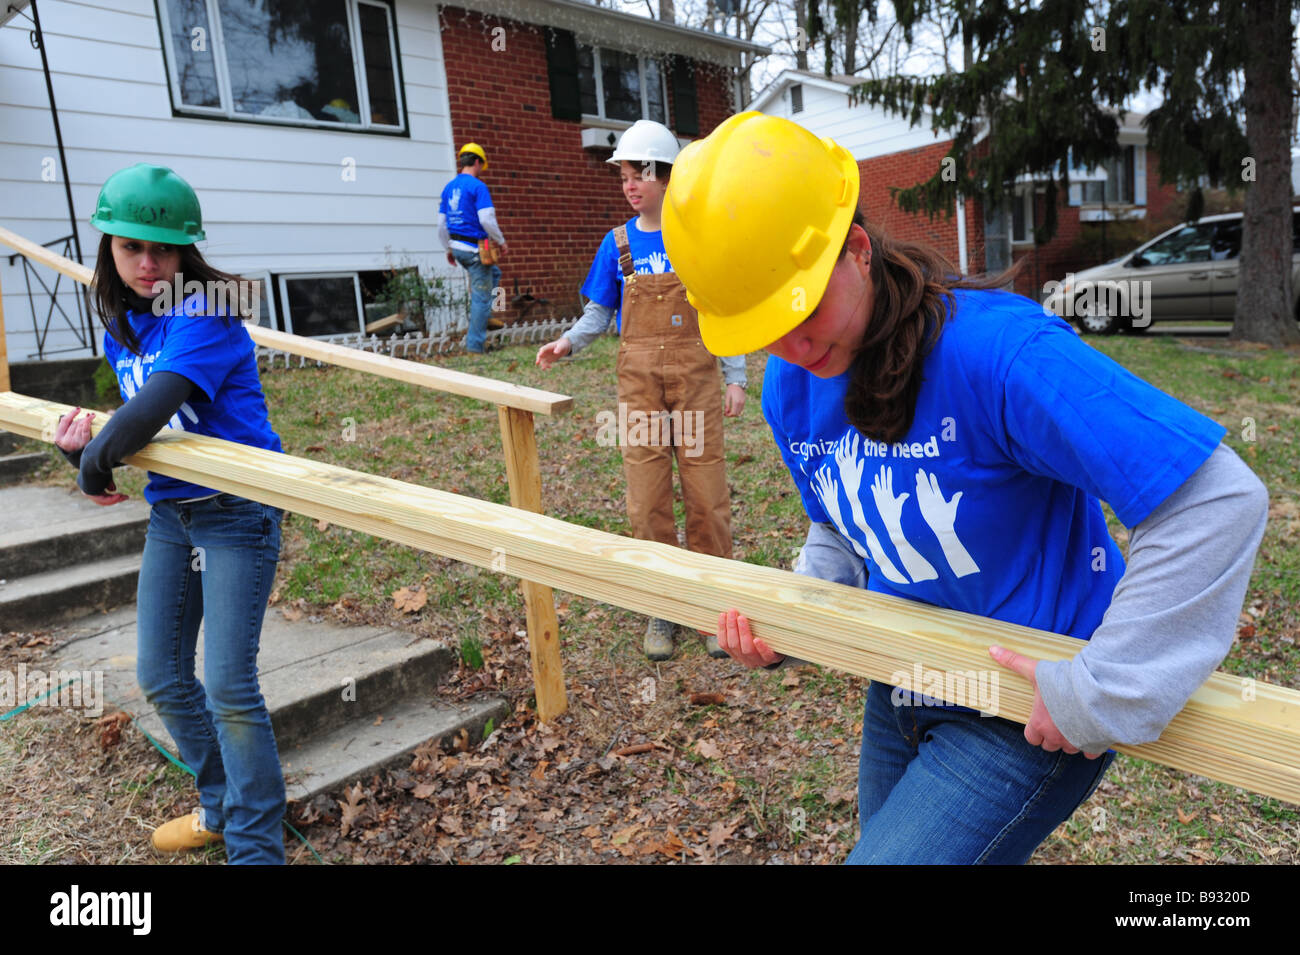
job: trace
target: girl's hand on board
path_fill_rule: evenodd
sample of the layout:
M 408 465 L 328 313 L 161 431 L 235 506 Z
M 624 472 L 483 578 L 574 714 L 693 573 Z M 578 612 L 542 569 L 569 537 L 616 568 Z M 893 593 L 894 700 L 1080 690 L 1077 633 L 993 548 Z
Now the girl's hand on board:
M 724 417 L 736 417 L 740 415 L 746 402 L 746 395 L 744 389 L 734 383 L 726 387 L 725 396 Z
M 539 348 L 535 363 L 544 369 L 549 369 L 561 358 L 570 353 L 571 349 L 571 343 L 565 336 L 557 340 L 546 344 Z
M 772 650 L 759 638 L 752 635 L 747 618 L 734 608 L 720 613 L 717 634 L 719 646 L 738 662 L 749 668 L 756 668 L 769 666 L 783 660 L 785 655 Z
M 999 664 L 1016 672 L 1029 681 L 1034 690 L 1034 697 L 1030 719 L 1025 728 L 1024 736 L 1031 745 L 1038 746 L 1049 752 L 1063 751 L 1071 755 L 1080 753 L 1059 731 L 1047 710 L 1039 693 L 1035 673 L 1039 661 L 996 646 L 989 649 L 990 656 Z M 1084 753 L 1088 759 L 1097 759 L 1102 753 Z
M 110 481 L 107 485 L 105 493 L 99 495 L 82 493 L 88 498 L 100 506 L 109 506 L 127 500 L 129 496 L 125 494 L 116 493 L 116 488 L 114 483 Z
M 71 453 L 83 449 L 91 439 L 90 425 L 96 413 L 88 411 L 86 417 L 77 419 L 81 410 L 78 406 L 70 412 L 61 417 L 57 422 L 54 440 L 55 445 L 65 451 Z

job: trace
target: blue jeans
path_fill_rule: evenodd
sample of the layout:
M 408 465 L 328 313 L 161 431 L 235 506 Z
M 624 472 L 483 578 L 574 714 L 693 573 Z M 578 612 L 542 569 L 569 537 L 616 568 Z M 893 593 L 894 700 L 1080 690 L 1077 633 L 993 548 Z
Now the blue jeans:
M 257 659 L 261 627 L 279 557 L 281 510 L 225 493 L 193 504 L 164 500 L 153 504 L 138 585 L 138 680 L 177 745 L 182 759 L 196 774 L 204 828 L 224 832 L 228 862 L 236 864 L 285 862 L 281 824 L 285 809 L 285 787 L 269 714 L 258 684 Z M 195 651 L 200 621 L 204 622 L 204 678 L 201 684 L 195 677 Z
M 485 338 L 492 305 L 493 290 L 499 285 L 501 269 L 497 265 L 486 266 L 481 264 L 478 253 L 452 248 L 451 252 L 456 261 L 470 272 L 471 284 L 471 309 L 466 348 L 471 352 L 480 352 L 484 350 Z
M 847 864 L 1023 864 L 1046 837 L 1093 793 L 1116 754 L 1112 750 L 1095 760 L 1032 746 L 1024 739 L 1024 726 L 1006 719 L 909 703 L 894 707 L 889 686 L 873 680 L 868 688 L 859 774 L 860 839 L 848 857 Z

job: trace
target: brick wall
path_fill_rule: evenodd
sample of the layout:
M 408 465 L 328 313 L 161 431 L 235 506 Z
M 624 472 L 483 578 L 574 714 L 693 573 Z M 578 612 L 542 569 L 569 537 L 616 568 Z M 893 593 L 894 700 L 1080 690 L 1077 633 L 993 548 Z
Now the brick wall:
M 907 214 L 898 209 L 890 194 L 890 187 L 905 188 L 927 180 L 939 167 L 951 144 L 948 140 L 858 162 L 861 184 L 859 204 L 868 220 L 876 222 L 895 238 L 928 244 L 948 257 L 955 265 L 960 265 L 956 216 L 937 215 L 933 220 L 923 213 Z M 1066 192 L 1058 193 L 1058 230 L 1053 239 L 1042 247 L 1012 246 L 1012 263 L 1028 259 L 1015 285 L 1016 292 L 1038 300 L 1045 282 L 1062 280 L 1068 272 L 1077 272 L 1104 261 L 1100 254 L 1085 255 L 1077 244 L 1085 233 L 1096 236 L 1101 224 L 1079 222 L 1079 208 L 1069 206 Z M 1158 220 L 1166 214 L 1175 214 L 1182 197 L 1171 185 L 1160 186 L 1156 153 L 1147 150 L 1147 220 Z M 984 269 L 984 233 L 982 204 L 970 199 L 966 204 L 968 272 L 976 275 Z M 1045 195 L 1035 196 L 1035 221 L 1041 223 L 1045 217 Z M 1108 257 L 1114 257 L 1118 250 L 1111 249 Z
M 501 263 L 502 283 L 509 301 L 517 290 L 550 301 L 551 309 L 529 311 L 529 319 L 553 311 L 556 315 L 577 314 L 578 291 L 604 233 L 628 219 L 632 213 L 622 195 L 617 169 L 604 161 L 609 153 L 584 150 L 581 145 L 581 122 L 552 119 L 543 28 L 446 6 L 441 11 L 441 34 L 447 75 L 453 139 L 457 147 L 468 140 L 481 144 L 489 156 L 489 168 L 482 178 L 490 191 L 510 251 Z M 727 70 L 697 62 L 695 74 L 701 135 L 706 134 L 733 111 Z M 493 27 L 505 28 L 505 51 L 492 50 Z

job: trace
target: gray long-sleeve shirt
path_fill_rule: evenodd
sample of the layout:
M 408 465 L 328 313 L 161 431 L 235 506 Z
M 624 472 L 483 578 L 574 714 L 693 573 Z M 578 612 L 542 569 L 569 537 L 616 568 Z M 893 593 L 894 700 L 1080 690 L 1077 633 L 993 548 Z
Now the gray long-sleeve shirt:
M 1237 622 L 1267 518 L 1268 494 L 1262 483 L 1231 449 L 1221 443 L 1199 469 L 1132 531 L 1127 564 L 1102 621 L 1084 648 L 1070 660 L 1039 662 L 1035 675 L 1042 700 L 1058 729 L 1073 746 L 1085 752 L 1102 752 L 1118 743 L 1138 744 L 1154 740 L 1227 655 L 1235 636 Z M 849 542 L 830 524 L 813 524 L 793 571 L 859 588 L 866 586 L 866 567 Z M 801 662 L 786 657 L 783 666 Z
M 615 308 L 603 306 L 593 301 L 589 301 L 581 317 L 563 336 L 569 340 L 571 347 L 571 353 L 575 354 L 587 346 L 606 331 L 615 314 Z M 744 387 L 747 383 L 744 355 L 721 358 L 725 385 L 737 384 Z

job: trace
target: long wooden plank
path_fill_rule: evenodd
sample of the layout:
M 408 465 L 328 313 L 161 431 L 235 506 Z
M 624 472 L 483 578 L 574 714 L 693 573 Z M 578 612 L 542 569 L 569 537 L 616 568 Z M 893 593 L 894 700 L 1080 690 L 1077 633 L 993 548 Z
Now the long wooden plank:
M 525 578 L 521 584 L 525 603 L 530 654 L 536 694 L 538 716 L 549 723 L 567 708 L 559 643 L 559 631 L 552 588 Z M 540 470 L 532 412 L 500 406 L 498 412 L 512 506 L 538 513 L 542 512 Z M 503 571 L 507 570 L 506 556 L 503 550 L 494 563 Z
M 572 397 L 439 367 L 368 352 L 273 330 L 246 323 L 247 330 L 255 343 L 270 348 L 432 389 L 487 401 L 508 407 L 549 415 L 569 410 L 573 403 Z
M 1066 659 L 1078 651 L 1084 641 L 832 584 L 769 568 L 725 560 L 584 528 L 534 513 L 201 436 L 166 432 L 128 462 L 450 557 L 644 613 L 651 613 L 694 628 L 713 628 L 719 610 L 735 605 L 752 619 L 755 631 L 777 650 L 872 679 L 893 682 L 916 665 L 949 678 L 969 671 L 997 676 L 997 715 L 1025 722 L 1033 699 L 1029 685 L 1016 675 L 992 665 L 986 649 L 995 643 L 1040 659 Z M 1300 804 L 1300 692 L 1260 682 L 1250 700 L 1242 693 L 1240 677 L 1220 672 L 1199 689 L 1156 742 L 1115 748 L 1130 754 Z M 69 407 L 10 393 L 0 396 L 0 427 L 38 438 Z M 952 696 L 945 682 L 934 694 L 969 706 L 973 701 Z
M 11 389 L 9 365 L 7 355 L 7 339 L 5 325 L 3 301 L 3 290 L 0 288 L 0 392 L 6 392 Z
M 496 404 L 547 415 L 562 413 L 572 408 L 573 397 L 383 355 L 374 354 L 245 323 L 251 338 L 259 345 L 331 364 L 379 375 L 423 387 L 492 402 Z M 93 284 L 92 270 L 0 226 L 0 244 L 6 245 L 33 261 L 53 269 L 85 285 Z

